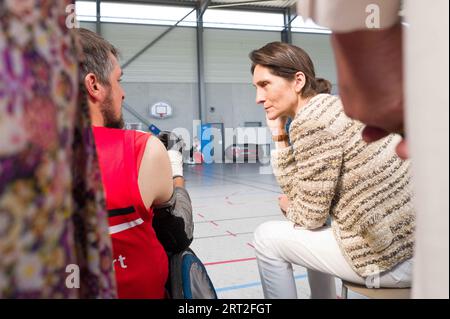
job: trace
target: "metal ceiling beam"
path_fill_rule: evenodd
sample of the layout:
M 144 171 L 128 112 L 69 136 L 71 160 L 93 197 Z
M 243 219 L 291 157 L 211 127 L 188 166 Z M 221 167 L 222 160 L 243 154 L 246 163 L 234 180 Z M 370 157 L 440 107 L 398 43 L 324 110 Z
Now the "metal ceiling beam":
M 195 8 L 187 14 L 181 19 L 176 23 L 170 27 L 166 30 L 154 40 L 146 46 L 131 58 L 121 66 L 123 70 L 124 69 L 133 62 L 150 48 L 159 41 L 170 32 L 177 27 L 179 23 L 180 23 L 192 13 L 195 9 Z
M 122 0 L 107 0 L 107 2 L 117 3 L 136 4 L 158 5 L 163 5 L 183 7 L 188 7 L 193 8 L 197 5 L 195 1 L 189 1 L 167 0 L 132 0 L 128 1 Z M 95 0 L 86 0 L 89 1 L 97 1 Z
M 261 3 L 272 2 L 275 0 L 249 0 L 245 1 L 231 3 L 214 5 L 210 6 L 210 9 L 222 8 L 229 7 L 234 7 L 248 5 L 256 4 Z
M 122 103 L 123 108 L 131 114 L 146 126 L 146 128 L 149 128 L 151 124 L 147 119 L 147 118 L 143 116 L 139 113 L 133 108 L 125 102 Z
M 96 33 L 99 35 L 101 35 L 101 0 L 96 0 Z
M 296 19 L 297 15 L 296 5 L 290 7 L 285 9 L 284 14 L 284 28 L 281 33 L 281 36 L 282 42 L 292 44 L 292 31 L 291 26 L 292 22 Z
M 198 9 L 198 13 L 197 17 L 203 17 L 204 14 L 207 8 L 211 8 L 209 7 L 211 0 L 198 0 L 197 5 Z
M 202 122 L 206 121 L 206 90 L 205 79 L 204 56 L 204 50 L 203 27 L 203 15 L 210 4 L 211 0 L 198 0 L 197 5 L 197 26 L 196 30 L 197 34 L 196 40 L 197 44 L 197 71 L 198 93 L 198 100 L 199 104 L 198 113 L 198 117 Z
M 185 7 L 192 8 L 196 7 L 197 1 L 167 0 L 130 0 L 125 2 L 128 4 L 136 4 L 159 5 Z M 245 10 L 257 12 L 278 13 L 283 13 L 285 8 L 266 6 L 260 6 L 252 5 L 253 1 L 257 1 L 255 0 L 248 0 L 244 2 L 248 3 L 250 4 L 241 4 L 238 6 L 233 7 L 228 7 L 229 10 Z M 108 0 L 108 2 L 119 3 L 124 3 L 124 0 Z M 273 1 L 275 0 L 256 0 L 260 3 L 268 1 Z M 216 9 L 219 4 L 214 6 Z M 89 1 L 97 1 L 95 0 L 86 0 Z M 209 6 L 210 10 L 213 7 Z M 224 5 L 230 5 L 229 3 Z M 256 2 L 253 4 L 257 4 Z

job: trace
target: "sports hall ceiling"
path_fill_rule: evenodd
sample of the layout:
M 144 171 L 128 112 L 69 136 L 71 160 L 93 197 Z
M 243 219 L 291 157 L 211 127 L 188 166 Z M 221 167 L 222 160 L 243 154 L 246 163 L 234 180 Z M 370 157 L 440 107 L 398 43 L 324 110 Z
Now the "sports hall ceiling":
M 289 8 L 295 6 L 297 0 L 209 0 L 208 8 L 240 9 L 260 11 L 277 11 L 282 12 Z M 125 2 L 129 3 L 133 2 L 138 3 L 143 3 L 164 5 L 179 5 L 188 6 L 192 7 L 197 5 L 201 5 L 206 2 L 208 2 L 207 0 L 134 0 L 130 1 L 118 0 L 104 0 L 110 2 Z

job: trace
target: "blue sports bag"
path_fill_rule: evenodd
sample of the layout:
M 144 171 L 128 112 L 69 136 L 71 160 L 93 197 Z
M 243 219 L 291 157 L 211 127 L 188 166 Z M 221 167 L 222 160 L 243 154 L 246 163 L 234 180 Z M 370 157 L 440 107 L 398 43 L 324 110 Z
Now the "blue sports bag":
M 217 299 L 217 294 L 203 263 L 201 261 L 190 248 L 188 248 L 179 253 L 169 256 L 169 278 L 167 286 L 170 299 Z

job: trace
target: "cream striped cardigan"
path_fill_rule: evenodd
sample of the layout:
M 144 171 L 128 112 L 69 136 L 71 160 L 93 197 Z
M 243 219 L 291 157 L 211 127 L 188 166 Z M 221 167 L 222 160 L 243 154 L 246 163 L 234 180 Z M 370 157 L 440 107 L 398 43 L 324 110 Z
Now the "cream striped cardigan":
M 332 228 L 343 254 L 351 266 L 359 275 L 364 277 L 388 270 L 397 264 L 412 257 L 415 218 L 411 201 L 409 162 L 401 160 L 395 153 L 395 148 L 399 140 L 399 136 L 391 135 L 375 143 L 367 144 L 361 139 L 362 124 L 347 117 L 344 112 L 339 98 L 328 94 L 319 94 L 314 97 L 298 113 L 292 123 L 289 131 L 291 147 L 274 151 L 272 155 L 272 165 L 279 184 L 291 202 L 287 212 L 287 218 L 298 225 L 308 229 L 314 229 L 323 226 L 329 216 L 332 216 Z

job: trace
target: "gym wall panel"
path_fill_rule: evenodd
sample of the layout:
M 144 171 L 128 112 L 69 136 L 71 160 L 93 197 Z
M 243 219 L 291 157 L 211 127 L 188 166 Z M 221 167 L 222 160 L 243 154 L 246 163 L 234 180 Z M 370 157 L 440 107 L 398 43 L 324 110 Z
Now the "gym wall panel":
M 248 55 L 252 50 L 259 48 L 268 42 L 279 41 L 281 36 L 279 32 L 259 31 L 229 30 L 221 29 L 204 29 L 205 75 L 205 81 L 208 83 L 251 83 L 250 62 Z
M 176 82 L 187 83 L 196 83 L 197 79 L 196 62 L 196 33 L 194 28 L 184 28 L 180 27 L 173 30 L 165 36 L 124 69 L 124 81 L 131 82 L 163 82 L 171 83 Z M 117 47 L 120 48 L 122 64 L 127 61 L 166 30 L 168 27 L 103 23 L 102 26 L 102 35 Z
M 94 32 L 96 32 L 96 24 L 91 22 L 80 22 L 80 26 L 83 28 L 90 30 Z
M 167 130 L 182 127 L 192 131 L 192 120 L 198 118 L 196 39 L 196 33 L 194 28 L 185 28 L 181 27 L 173 30 L 123 70 L 124 74 L 122 84 L 126 94 L 125 102 L 149 122 L 154 124 L 161 129 Z M 156 38 L 166 30 L 166 26 L 133 25 L 114 23 L 101 23 L 102 36 L 119 49 L 121 55 L 120 62 L 124 63 Z M 165 102 L 173 107 L 173 116 L 164 120 L 151 118 L 149 110 L 150 105 L 161 101 Z M 124 119 L 126 123 L 136 123 L 141 122 L 124 109 Z M 95 23 L 82 23 L 81 26 L 95 31 Z
M 265 125 L 265 115 L 262 107 L 255 103 L 255 90 L 251 84 L 242 84 L 238 83 L 234 84 L 230 83 L 209 83 L 206 85 L 207 105 L 207 111 L 206 118 L 208 122 L 222 122 L 227 127 L 234 128 L 244 126 L 244 122 L 253 122 L 258 121 Z M 210 109 L 214 107 L 214 112 Z
M 198 118 L 197 112 L 198 110 L 197 85 L 190 83 L 147 83 L 124 82 L 123 86 L 126 93 L 126 103 L 130 106 L 137 112 L 151 123 L 163 130 L 172 130 L 176 128 L 184 128 L 192 132 L 193 120 Z M 172 106 L 173 110 L 172 117 L 165 119 L 158 119 L 151 117 L 149 107 L 158 102 L 165 102 Z M 124 113 L 124 119 L 126 123 L 135 123 L 139 122 L 134 116 L 125 110 Z
M 337 86 L 336 71 L 333 51 L 330 42 L 330 35 L 318 34 L 313 34 L 293 33 L 292 38 L 293 44 L 305 50 L 311 58 L 314 64 L 316 73 L 316 77 L 321 77 L 330 81 L 333 85 L 333 93 L 337 93 Z
M 195 28 L 182 27 L 174 30 L 124 70 L 123 84 L 126 94 L 126 102 L 149 121 L 163 129 L 170 130 L 181 126 L 192 132 L 192 120 L 199 119 L 198 108 L 196 42 Z M 204 40 L 206 95 L 206 104 L 204 108 L 204 116 L 207 122 L 222 122 L 225 127 L 234 128 L 243 126 L 245 122 L 261 122 L 265 126 L 265 116 L 261 106 L 255 103 L 255 90 L 251 83 L 249 52 L 260 47 L 269 42 L 281 40 L 280 32 L 218 29 L 204 29 Z M 118 47 L 122 55 L 121 62 L 123 63 L 164 31 L 167 27 L 102 23 L 102 35 Z M 336 83 L 333 53 L 329 41 L 329 35 L 293 34 L 293 42 L 307 51 L 315 63 L 317 75 Z M 150 118 L 148 107 L 161 100 L 173 106 L 174 112 L 173 117 L 163 120 Z M 132 115 L 124 110 L 125 122 L 140 122 Z M 82 23 L 82 26 L 95 31 L 95 23 Z
M 204 34 L 205 68 L 206 92 L 206 121 L 211 122 L 223 122 L 226 127 L 236 127 L 243 126 L 246 121 L 261 121 L 265 126 L 265 116 L 261 106 L 255 104 L 255 90 L 252 85 L 252 79 L 250 71 L 250 60 L 247 55 L 253 50 L 261 47 L 267 43 L 274 41 L 280 41 L 281 36 L 279 32 L 210 29 L 205 29 Z M 327 78 L 335 87 L 336 79 L 334 61 L 329 35 L 311 34 L 299 34 L 293 33 L 293 44 L 302 47 L 311 57 L 315 66 L 317 76 Z M 210 109 L 214 107 L 214 113 Z
M 255 103 L 255 90 L 252 85 L 252 77 L 250 71 L 251 62 L 248 56 L 251 51 L 260 47 L 269 42 L 280 40 L 280 33 L 267 31 L 232 30 L 224 29 L 204 29 L 204 36 L 206 99 L 206 121 L 211 122 L 222 122 L 226 127 L 233 128 L 244 126 L 245 121 L 260 121 L 264 126 L 265 118 L 262 108 Z M 215 109 L 213 113 L 210 108 Z

